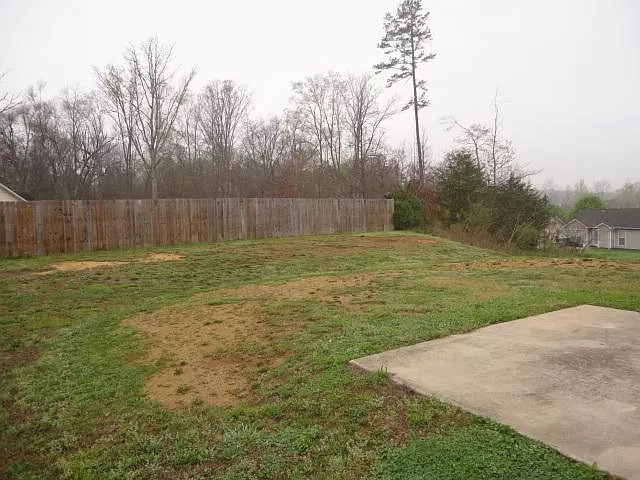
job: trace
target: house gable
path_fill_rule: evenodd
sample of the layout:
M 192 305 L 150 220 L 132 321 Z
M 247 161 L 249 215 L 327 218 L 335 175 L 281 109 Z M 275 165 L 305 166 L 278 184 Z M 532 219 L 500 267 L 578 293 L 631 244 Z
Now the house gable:
M 589 237 L 589 229 L 584 223 L 577 219 L 573 219 L 565 224 L 562 228 L 561 231 L 565 241 L 572 245 L 577 246 L 583 245 L 588 241 Z
M 5 201 L 20 201 L 22 202 L 27 201 L 23 197 L 18 194 L 5 185 L 0 182 L 0 202 Z
M 600 229 L 601 227 L 605 227 L 609 229 L 612 229 L 611 225 L 608 224 L 604 222 L 601 223 L 595 226 L 595 228 Z
M 591 238 L 591 245 L 600 248 L 612 248 L 614 240 L 614 229 L 609 225 L 603 222 L 594 227 L 592 231 Z
M 563 226 L 564 229 L 572 230 L 579 229 L 587 229 L 588 227 L 584 223 L 577 219 L 572 219 Z

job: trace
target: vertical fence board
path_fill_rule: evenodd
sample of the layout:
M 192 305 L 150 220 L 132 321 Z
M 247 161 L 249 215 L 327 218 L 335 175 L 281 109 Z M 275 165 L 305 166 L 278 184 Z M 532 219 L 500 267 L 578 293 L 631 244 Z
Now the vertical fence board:
M 74 245 L 75 241 L 74 236 L 74 229 L 72 211 L 72 201 L 63 201 L 62 203 L 61 218 L 63 226 L 63 235 L 62 239 L 63 243 L 63 251 L 68 252 L 73 252 Z
M 119 202 L 118 208 L 120 209 L 120 221 L 122 222 L 123 234 L 120 243 L 122 248 L 130 248 L 135 246 L 133 239 L 135 235 L 135 229 L 132 200 L 123 200 Z
M 100 250 L 104 248 L 103 238 L 102 233 L 103 228 L 101 211 L 102 209 L 102 202 L 90 202 L 89 205 L 91 228 L 90 227 L 91 235 L 92 250 Z
M 2 229 L 0 237 L 2 237 L 4 246 L 3 251 L 8 256 L 16 256 L 14 237 L 14 231 L 17 220 L 16 217 L 16 205 L 12 202 L 3 202 L 2 205 L 3 214 L 2 219 L 4 222 L 4 226 Z
M 6 229 L 8 228 L 7 225 L 14 221 L 8 217 L 9 202 L 0 202 L 0 256 L 4 257 L 8 257 L 15 256 L 14 253 L 9 250 L 9 244 L 7 240 Z
M 70 202 L 71 225 L 73 241 L 72 252 L 79 252 L 84 250 L 84 245 L 86 238 L 84 208 L 84 202 L 76 200 Z
M 35 255 L 34 206 L 28 203 L 18 203 L 16 206 L 16 228 L 17 238 L 15 255 L 22 256 Z
M 143 246 L 148 246 L 153 245 L 154 235 L 154 229 L 153 202 L 152 200 L 141 200 L 140 207 L 142 223 L 141 228 L 142 235 L 143 241 Z
M 7 202 L 0 202 L 0 257 L 7 257 L 14 256 L 12 252 L 9 252 L 5 232 L 6 226 L 9 221 L 6 217 Z
M 218 203 L 216 199 L 211 199 L 207 201 L 207 206 L 208 228 L 209 226 L 208 235 L 208 242 L 218 241 L 218 233 L 217 210 L 217 203 Z
M 189 227 L 188 236 L 188 243 L 200 243 L 200 228 L 202 223 L 199 218 L 198 200 L 193 199 L 188 201 L 188 229 Z
M 65 231 L 64 227 L 63 210 L 64 209 L 62 201 L 47 201 L 45 207 L 44 225 L 45 231 L 45 253 L 50 254 L 64 252 L 64 239 Z

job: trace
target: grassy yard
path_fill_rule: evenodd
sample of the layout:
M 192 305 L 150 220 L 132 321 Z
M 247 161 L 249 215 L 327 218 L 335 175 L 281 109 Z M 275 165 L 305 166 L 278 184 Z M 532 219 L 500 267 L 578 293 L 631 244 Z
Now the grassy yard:
M 607 259 L 616 260 L 624 262 L 633 261 L 637 262 L 640 261 L 640 250 L 611 249 L 597 248 L 589 248 L 583 252 L 582 256 L 589 257 Z
M 0 478 L 212 478 L 231 479 L 362 478 L 385 479 L 595 479 L 608 477 L 596 468 L 571 461 L 556 452 L 509 429 L 430 398 L 418 396 L 393 385 L 383 372 L 367 374 L 349 369 L 348 360 L 392 348 L 521 317 L 585 303 L 635 310 L 640 310 L 640 256 L 591 252 L 575 258 L 508 256 L 422 235 L 392 233 L 375 235 L 342 235 L 229 243 L 0 261 Z

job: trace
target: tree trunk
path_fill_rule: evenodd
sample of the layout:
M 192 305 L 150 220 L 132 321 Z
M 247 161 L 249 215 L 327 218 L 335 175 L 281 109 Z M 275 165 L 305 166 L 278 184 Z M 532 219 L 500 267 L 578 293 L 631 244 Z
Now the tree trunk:
M 158 191 L 157 178 L 155 168 L 151 170 L 151 183 L 152 195 L 152 199 L 155 200 L 158 198 Z
M 419 110 L 417 100 L 416 66 L 415 63 L 415 47 L 413 35 L 411 31 L 411 43 L 412 65 L 412 74 L 413 96 L 414 113 L 416 134 L 416 141 L 418 157 L 419 179 L 421 185 L 424 185 L 424 162 L 422 148 L 420 138 L 419 119 L 418 112 Z
M 129 135 L 128 143 L 125 154 L 126 186 L 126 192 L 127 198 L 133 198 L 134 175 L 133 162 L 133 158 L 132 141 Z

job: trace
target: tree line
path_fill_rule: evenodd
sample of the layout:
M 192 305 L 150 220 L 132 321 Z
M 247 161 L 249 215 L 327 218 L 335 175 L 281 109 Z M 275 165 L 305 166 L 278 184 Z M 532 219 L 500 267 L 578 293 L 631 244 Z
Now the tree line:
M 269 118 L 251 118 L 252 100 L 248 88 L 230 80 L 213 80 L 198 92 L 192 90 L 195 69 L 181 75 L 174 66 L 172 48 L 154 37 L 126 50 L 121 64 L 95 69 L 96 85 L 93 90 L 67 89 L 52 98 L 45 98 L 43 82 L 31 88 L 21 97 L 5 94 L 0 97 L 0 181 L 35 199 L 252 196 L 355 197 L 381 197 L 402 183 L 407 173 L 407 154 L 386 144 L 383 123 L 393 112 L 393 105 L 386 101 L 370 75 L 319 74 L 293 83 L 291 106 L 280 115 Z
M 640 182 L 626 181 L 620 188 L 613 188 L 607 180 L 595 181 L 590 187 L 581 179 L 573 185 L 562 188 L 557 187 L 552 180 L 548 180 L 541 190 L 555 206 L 554 214 L 562 218 L 571 219 L 582 208 L 640 208 Z

